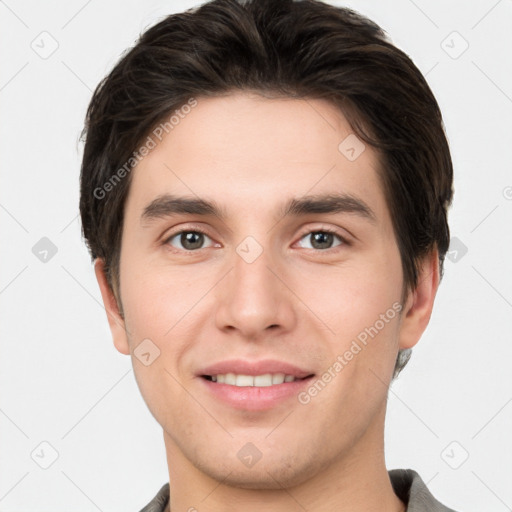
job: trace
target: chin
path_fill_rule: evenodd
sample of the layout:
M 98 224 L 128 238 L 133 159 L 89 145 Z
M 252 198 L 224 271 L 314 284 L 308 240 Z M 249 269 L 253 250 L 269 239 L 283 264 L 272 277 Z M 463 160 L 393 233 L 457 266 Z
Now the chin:
M 294 456 L 286 457 L 282 456 L 276 456 L 276 461 L 258 461 L 252 468 L 240 468 L 241 464 L 237 459 L 231 463 L 225 463 L 221 466 L 210 461 L 197 467 L 210 477 L 223 484 L 234 488 L 260 490 L 275 490 L 294 487 L 300 485 L 318 473 L 321 469 L 321 464 L 318 460 L 314 461 L 298 460 Z
M 236 488 L 250 490 L 279 490 L 285 488 L 290 488 L 299 485 L 312 476 L 306 471 L 302 474 L 298 474 L 297 469 L 290 470 L 283 474 L 282 468 L 274 468 L 274 472 L 263 470 L 255 471 L 254 468 L 242 472 L 238 470 L 229 473 L 227 477 L 225 475 L 209 474 L 212 478 L 219 480 L 225 485 Z

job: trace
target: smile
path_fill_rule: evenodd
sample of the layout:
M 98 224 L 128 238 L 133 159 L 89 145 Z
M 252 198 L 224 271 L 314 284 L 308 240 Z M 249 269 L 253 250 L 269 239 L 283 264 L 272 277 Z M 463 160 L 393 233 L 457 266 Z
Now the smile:
M 209 381 L 241 387 L 267 387 L 275 385 L 279 385 L 285 383 L 290 383 L 296 380 L 303 380 L 291 375 L 287 375 L 283 373 L 276 373 L 272 374 L 270 373 L 259 375 L 249 375 L 230 373 L 222 374 L 207 376 L 203 376 Z
M 298 394 L 304 391 L 310 384 L 315 375 L 313 371 L 283 361 L 271 360 L 250 361 L 241 359 L 221 361 L 199 369 L 196 374 L 204 392 L 217 403 L 227 406 L 232 410 L 238 410 L 259 412 L 268 411 L 278 408 L 296 406 Z

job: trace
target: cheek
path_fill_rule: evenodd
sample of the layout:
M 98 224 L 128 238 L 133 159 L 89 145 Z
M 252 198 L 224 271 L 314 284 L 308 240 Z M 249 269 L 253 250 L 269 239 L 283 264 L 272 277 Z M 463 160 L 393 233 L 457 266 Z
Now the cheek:
M 363 257 L 359 259 L 355 259 L 337 267 L 329 266 L 315 269 L 314 273 L 309 272 L 309 278 L 301 278 L 295 285 L 295 289 L 305 304 L 329 329 L 336 338 L 347 340 L 354 337 L 365 328 L 373 325 L 384 314 L 391 308 L 390 317 L 396 310 L 396 304 L 401 298 L 402 279 L 400 262 L 398 256 L 396 258 L 382 257 Z M 301 276 L 308 275 L 307 271 L 300 271 Z
M 132 343 L 138 344 L 142 339 L 147 338 L 154 340 L 161 347 L 166 332 L 172 327 L 173 310 L 172 309 L 173 305 L 168 297 L 164 298 L 158 283 L 146 282 L 139 280 L 136 286 L 126 286 L 123 296 L 123 302 L 127 325 Z
M 138 252 L 132 248 L 131 252 L 127 246 L 126 252 L 127 256 L 121 260 L 120 270 L 122 287 L 121 291 L 124 309 L 129 326 L 133 341 L 137 342 L 139 338 L 152 337 L 162 342 L 173 327 L 186 312 L 186 305 L 190 302 L 186 297 L 191 294 L 191 289 L 183 281 L 183 274 L 179 268 L 171 270 L 162 265 L 162 261 Z
M 189 324 L 188 321 L 191 314 L 189 302 L 184 293 L 177 293 L 176 289 L 177 283 L 169 284 L 169 280 L 148 272 L 143 272 L 125 279 L 126 286 L 124 290 L 126 303 L 125 312 L 135 377 L 142 396 L 152 414 L 160 424 L 172 425 L 172 417 L 180 416 L 187 400 L 183 390 L 187 377 L 186 368 L 182 368 L 184 355 L 189 348 L 188 339 L 185 333 Z
M 400 257 L 396 246 L 384 245 L 379 249 L 351 259 L 346 265 L 335 267 L 327 267 L 310 279 L 302 281 L 301 293 L 307 298 L 307 305 L 328 327 L 325 337 L 328 355 L 327 366 L 338 362 L 343 368 L 341 372 L 336 374 L 337 385 L 340 395 L 333 400 L 340 400 L 342 396 L 354 395 L 354 399 L 361 400 L 373 396 L 378 401 L 387 388 L 378 380 L 377 375 L 385 382 L 390 379 L 394 367 L 398 345 L 398 336 L 401 305 L 402 274 Z M 357 390 L 353 388 L 357 381 Z M 370 370 L 376 375 L 369 374 Z
M 165 368 L 178 378 L 182 378 L 189 368 L 184 368 L 184 356 L 191 348 L 190 340 L 198 337 L 200 328 L 206 325 L 207 312 L 205 308 L 206 301 L 201 300 L 211 285 L 203 279 L 192 279 L 180 268 L 167 268 L 153 264 L 148 264 L 138 270 L 134 264 L 132 273 L 125 275 L 123 283 L 123 302 L 132 353 L 137 350 L 140 343 L 149 339 L 154 344 L 159 355 L 156 366 L 165 364 Z

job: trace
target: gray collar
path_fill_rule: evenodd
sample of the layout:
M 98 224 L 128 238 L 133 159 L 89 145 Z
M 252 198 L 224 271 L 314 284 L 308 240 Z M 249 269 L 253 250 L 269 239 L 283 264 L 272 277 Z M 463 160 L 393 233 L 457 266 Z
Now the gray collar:
M 436 500 L 430 492 L 418 473 L 410 469 L 395 469 L 388 472 L 395 493 L 407 506 L 407 512 L 455 512 L 454 510 L 446 507 Z M 151 502 L 143 508 L 140 512 L 164 512 L 169 500 L 169 483 L 165 483 L 161 488 Z

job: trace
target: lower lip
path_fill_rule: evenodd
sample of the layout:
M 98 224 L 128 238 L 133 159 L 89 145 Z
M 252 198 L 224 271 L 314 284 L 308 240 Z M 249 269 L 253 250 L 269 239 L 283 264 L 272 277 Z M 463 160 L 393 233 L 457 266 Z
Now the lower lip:
M 199 377 L 210 393 L 232 407 L 238 409 L 257 411 L 267 410 L 275 407 L 280 403 L 293 397 L 296 398 L 302 389 L 308 386 L 313 377 L 309 377 L 301 380 L 264 387 L 244 386 L 242 387 L 210 381 L 204 378 Z

